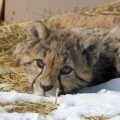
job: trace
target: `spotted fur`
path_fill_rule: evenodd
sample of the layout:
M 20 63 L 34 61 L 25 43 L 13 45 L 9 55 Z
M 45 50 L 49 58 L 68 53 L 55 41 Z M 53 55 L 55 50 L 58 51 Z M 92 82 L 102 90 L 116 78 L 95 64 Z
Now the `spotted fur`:
M 90 28 L 74 28 L 55 31 L 50 30 L 42 23 L 33 23 L 28 30 L 28 34 L 27 41 L 18 44 L 15 51 L 14 50 L 13 58 L 23 66 L 29 78 L 29 81 L 32 87 L 35 94 L 44 95 L 48 96 L 51 95 L 55 95 L 56 88 L 60 88 L 59 94 L 73 93 L 77 93 L 79 89 L 84 87 L 98 84 L 120 76 L 120 38 L 119 36 L 120 32 L 119 28 L 114 29 L 110 32 L 104 29 Z

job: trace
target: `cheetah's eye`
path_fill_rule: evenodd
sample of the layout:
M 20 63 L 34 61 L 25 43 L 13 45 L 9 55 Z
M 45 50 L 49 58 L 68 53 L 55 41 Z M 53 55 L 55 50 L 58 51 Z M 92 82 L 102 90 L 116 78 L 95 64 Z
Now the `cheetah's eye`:
M 61 74 L 64 75 L 69 74 L 73 69 L 71 67 L 67 66 L 63 67 L 61 70 Z
M 36 63 L 39 68 L 44 68 L 44 64 L 45 65 L 43 61 L 40 59 L 36 59 Z

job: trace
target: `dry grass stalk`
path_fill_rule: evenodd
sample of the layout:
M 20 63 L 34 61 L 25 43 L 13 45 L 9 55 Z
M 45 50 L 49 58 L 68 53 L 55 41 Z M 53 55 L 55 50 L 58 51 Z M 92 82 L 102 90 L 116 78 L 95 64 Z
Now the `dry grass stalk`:
M 21 113 L 30 112 L 39 113 L 43 115 L 49 114 L 50 113 L 54 110 L 58 108 L 57 107 L 60 105 L 53 103 L 55 102 L 40 101 L 39 103 L 35 103 L 24 101 L 20 101 L 12 103 L 8 102 L 3 102 L 5 103 L 1 102 L 0 101 L 0 106 L 8 108 L 5 110 L 10 113 L 15 112 Z M 9 107 L 9 106 L 13 106 L 14 107 Z
M 94 117 L 85 117 L 85 120 L 108 120 L 106 117 L 102 116 L 98 116 Z
M 0 84 L 6 83 L 6 84 L 10 85 L 10 89 L 6 88 L 8 89 L 2 88 L 4 89 L 0 89 L 0 91 L 9 91 L 13 90 L 24 93 L 27 92 L 25 93 L 30 93 L 32 91 L 28 84 L 28 80 L 26 76 L 25 77 L 25 73 L 15 73 L 11 71 L 12 72 L 1 74 L 0 75 Z
M 17 43 L 22 41 L 27 38 L 26 37 L 27 28 L 30 23 L 31 22 L 24 22 L 26 23 L 21 23 L 14 25 L 16 24 L 13 24 L 9 25 L 5 24 L 1 26 L 0 27 L 0 59 L 1 57 L 0 62 L 0 64 L 5 65 L 3 64 L 7 65 L 5 64 L 9 65 L 8 64 L 13 62 L 10 60 L 10 56 L 15 47 Z
M 93 8 L 84 8 L 81 10 L 78 9 L 77 13 L 78 11 L 80 14 L 87 15 L 107 15 L 120 16 L 120 1 L 118 0 L 117 2 L 117 0 L 113 2 L 112 3 L 103 5 L 101 7 L 101 5 L 97 7 Z

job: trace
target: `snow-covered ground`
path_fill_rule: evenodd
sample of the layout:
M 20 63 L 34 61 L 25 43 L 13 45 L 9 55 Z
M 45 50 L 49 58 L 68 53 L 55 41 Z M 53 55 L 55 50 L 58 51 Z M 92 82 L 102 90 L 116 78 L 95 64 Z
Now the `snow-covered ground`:
M 0 107 L 0 120 L 84 120 L 84 117 L 87 116 L 105 116 L 109 118 L 111 119 L 109 120 L 120 120 L 120 115 L 119 117 L 120 111 L 120 94 L 119 92 L 115 92 L 102 90 L 103 91 L 101 91 L 97 93 L 91 93 L 71 95 L 67 95 L 61 96 L 58 98 L 58 102 L 60 105 L 57 110 L 54 110 L 50 115 L 46 116 L 40 115 L 36 113 L 26 113 L 22 114 L 18 113 L 8 113 L 4 112 L 5 110 L 5 108 Z M 13 91 L 11 92 L 1 92 L 0 95 L 0 102 L 6 101 L 9 102 L 20 101 L 22 100 L 34 102 L 38 102 L 41 100 L 53 101 L 56 99 L 53 97 L 40 97 L 35 95 L 22 93 L 18 93 Z
M 119 92 L 118 88 L 116 92 L 114 88 L 114 91 L 106 90 L 102 90 L 96 93 L 81 93 L 74 95 L 65 95 L 58 97 L 58 102 L 60 105 L 57 110 L 55 110 L 48 115 L 47 116 L 41 115 L 37 113 L 9 113 L 5 112 L 5 109 L 7 108 L 0 107 L 0 120 L 84 120 L 85 117 L 94 116 L 104 116 L 108 118 L 110 119 L 108 120 L 120 120 L 120 90 Z M 6 102 L 23 101 L 38 102 L 41 100 L 51 101 L 55 101 L 55 98 L 53 97 L 41 97 L 36 95 L 24 93 L 18 93 L 14 91 L 10 91 L 12 92 L 0 92 L 0 102 Z M 102 88 L 104 88 L 103 86 Z

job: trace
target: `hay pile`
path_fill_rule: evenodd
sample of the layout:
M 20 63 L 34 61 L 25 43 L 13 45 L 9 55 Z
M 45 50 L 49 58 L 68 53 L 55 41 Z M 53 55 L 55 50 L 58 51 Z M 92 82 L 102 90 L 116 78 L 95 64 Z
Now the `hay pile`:
M 7 91 L 14 90 L 18 92 L 27 93 L 31 93 L 32 90 L 31 89 L 28 84 L 28 81 L 26 76 L 25 73 L 19 72 L 18 74 L 16 71 L 16 73 L 13 71 L 9 71 L 9 73 L 6 73 L 0 74 L 0 84 L 4 84 L 2 83 L 6 84 L 5 88 L 4 86 L 0 88 L 0 91 Z
M 0 74 L 0 84 L 5 83 L 9 85 L 10 85 L 9 89 L 1 88 L 0 91 L 4 91 L 15 90 L 19 92 L 28 92 L 28 88 L 26 84 L 27 84 L 26 81 L 27 83 L 27 78 L 25 78 L 24 72 L 23 74 L 16 72 L 18 71 L 13 71 L 9 68 L 12 67 L 16 67 L 16 64 L 12 61 L 11 61 L 10 57 L 17 43 L 24 40 L 26 37 L 26 33 L 29 22 L 25 22 L 27 23 L 14 24 L 8 25 L 10 24 L 5 24 L 5 23 L 0 26 L 0 68 L 1 68 L 3 72 L 4 73 Z M 22 84 L 24 87 L 24 83 L 26 87 L 24 88 L 23 89 Z M 8 69 L 7 71 L 5 70 Z
M 21 113 L 30 112 L 39 113 L 43 115 L 47 115 L 48 114 L 52 111 L 56 109 L 57 109 L 58 105 L 58 104 L 53 103 L 55 102 L 40 101 L 39 103 L 35 103 L 24 101 L 20 101 L 12 103 L 7 102 L 3 103 L 5 102 L 0 102 L 0 106 L 2 107 L 6 107 L 7 108 L 6 111 L 10 113 L 15 112 Z
M 106 117 L 102 116 L 98 116 L 94 117 L 85 117 L 85 120 L 108 120 Z
M 120 16 L 120 0 L 115 0 L 115 1 L 105 5 L 101 5 L 97 7 L 93 8 L 83 8 L 83 9 L 78 11 L 77 9 L 77 12 L 81 13 L 79 14 L 88 15 L 109 15 L 116 16 Z
M 10 64 L 11 60 L 10 62 L 10 57 L 9 57 L 11 54 L 17 43 L 24 40 L 25 38 L 26 40 L 26 36 L 27 28 L 30 23 L 31 22 L 24 22 L 26 23 L 12 24 L 11 25 L 5 24 L 0 26 L 0 65 L 12 65 Z

